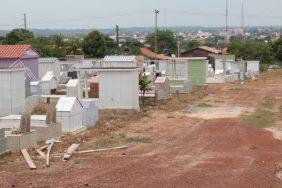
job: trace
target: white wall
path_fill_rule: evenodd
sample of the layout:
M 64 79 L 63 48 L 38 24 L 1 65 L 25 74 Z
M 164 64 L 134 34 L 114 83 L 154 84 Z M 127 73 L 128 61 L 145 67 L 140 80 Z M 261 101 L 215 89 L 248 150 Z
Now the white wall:
M 57 87 L 57 81 L 53 78 L 49 81 L 43 81 L 39 84 L 41 84 L 41 90 L 43 95 L 49 95 L 51 90 L 54 89 L 58 88 Z
M 0 116 L 5 116 L 11 114 L 17 114 L 23 112 L 25 108 L 25 74 L 24 70 L 19 70 L 18 68 L 18 71 L 9 69 L 2 69 L 0 72 Z
M 99 101 L 100 109 L 139 109 L 139 94 L 138 73 L 138 69 L 128 70 L 100 70 L 99 73 Z
M 76 101 L 71 110 L 72 111 L 57 111 L 56 114 L 57 118 L 57 122 L 60 122 L 62 125 L 62 132 L 66 133 L 70 133 L 80 129 L 83 127 L 82 124 L 82 107 L 76 99 Z
M 56 78 L 58 79 L 60 76 L 60 66 L 59 62 L 52 63 L 48 63 L 44 62 L 45 63 L 39 63 L 38 70 L 39 68 L 38 72 L 39 70 L 39 79 L 42 79 L 45 74 L 49 71 L 53 71 Z
M 247 61 L 247 72 L 255 75 L 259 74 L 259 61 Z

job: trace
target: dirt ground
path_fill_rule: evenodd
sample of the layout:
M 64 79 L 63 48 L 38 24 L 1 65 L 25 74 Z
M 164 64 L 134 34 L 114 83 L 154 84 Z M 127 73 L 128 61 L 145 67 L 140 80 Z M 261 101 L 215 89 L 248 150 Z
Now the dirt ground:
M 64 142 L 55 145 L 51 153 L 51 167 L 44 167 L 44 160 L 40 159 L 34 151 L 29 151 L 38 168 L 37 170 L 29 170 L 21 155 L 11 155 L 0 159 L 0 187 L 206 187 L 253 187 L 257 188 L 264 187 L 282 187 L 282 182 L 277 175 L 282 172 L 279 165 L 282 160 L 282 143 L 279 139 L 282 128 L 282 71 L 274 71 L 261 76 L 255 81 L 250 81 L 243 83 L 216 84 L 203 88 L 196 88 L 192 94 L 176 96 L 172 99 L 160 102 L 156 105 L 150 105 L 139 112 L 125 111 L 102 111 L 101 119 L 98 126 L 76 136 L 67 135 L 60 140 Z M 98 153 L 80 154 L 74 154 L 68 162 L 62 162 L 61 155 L 70 144 L 75 142 L 81 144 L 79 150 L 102 148 L 132 144 L 128 149 Z M 197 106 L 197 111 L 187 112 L 190 106 Z M 210 117 L 206 118 L 201 115 L 201 110 Z

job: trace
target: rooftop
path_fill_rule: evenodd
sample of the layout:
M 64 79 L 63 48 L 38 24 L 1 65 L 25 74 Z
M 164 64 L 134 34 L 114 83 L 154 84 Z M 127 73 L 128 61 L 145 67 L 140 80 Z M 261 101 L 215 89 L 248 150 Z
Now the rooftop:
M 105 56 L 103 60 L 103 61 L 108 62 L 136 62 L 136 57 L 134 56 Z
M 3 59 L 17 59 L 23 56 L 26 51 L 32 47 L 29 45 L 0 45 L 0 58 Z
M 157 54 L 154 52 L 146 48 L 140 48 L 141 51 L 143 55 L 144 55 L 150 58 L 160 60 L 167 60 L 172 59 L 168 56 L 163 55 L 165 54 Z

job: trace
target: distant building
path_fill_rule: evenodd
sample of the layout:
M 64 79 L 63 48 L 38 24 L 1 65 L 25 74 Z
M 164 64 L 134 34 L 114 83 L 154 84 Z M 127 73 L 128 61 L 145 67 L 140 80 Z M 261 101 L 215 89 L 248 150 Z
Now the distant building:
M 0 68 L 26 68 L 26 77 L 31 81 L 38 80 L 38 62 L 39 54 L 35 51 L 32 49 L 30 45 L 0 45 Z
M 152 60 L 156 59 L 157 60 L 167 60 L 171 59 L 170 57 L 163 54 L 157 54 L 146 48 L 140 48 L 141 53 L 148 59 Z
M 208 59 L 209 63 L 209 64 L 213 65 L 213 69 L 214 67 L 215 60 L 213 56 L 216 55 L 220 55 L 222 54 L 221 50 L 218 50 L 218 49 L 205 46 L 200 46 L 198 47 L 190 50 L 184 51 L 186 52 L 181 53 L 181 57 L 206 57 Z

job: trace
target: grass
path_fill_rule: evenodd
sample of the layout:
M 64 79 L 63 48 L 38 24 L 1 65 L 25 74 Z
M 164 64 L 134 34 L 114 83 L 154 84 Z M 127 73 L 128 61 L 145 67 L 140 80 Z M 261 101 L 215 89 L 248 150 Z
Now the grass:
M 127 143 L 133 143 L 131 142 L 140 143 L 152 143 L 152 140 L 150 138 L 141 136 L 127 136 L 129 135 L 125 132 L 121 132 L 117 134 L 119 135 L 118 136 Z
M 202 103 L 198 105 L 198 107 L 203 108 L 208 108 L 213 106 L 211 105 L 206 103 Z
M 263 101 L 262 102 L 264 107 L 270 107 L 272 104 L 272 100 L 268 97 L 264 97 Z
M 271 111 L 264 109 L 257 109 L 254 114 L 247 116 L 246 117 L 245 122 L 246 120 L 246 125 L 251 127 L 253 126 L 264 127 L 262 128 L 267 127 L 271 126 L 271 125 L 274 121 L 274 115 Z
M 126 138 L 126 142 L 131 143 L 133 142 L 138 143 L 152 143 L 152 140 L 150 138 L 141 136 L 131 136 Z

